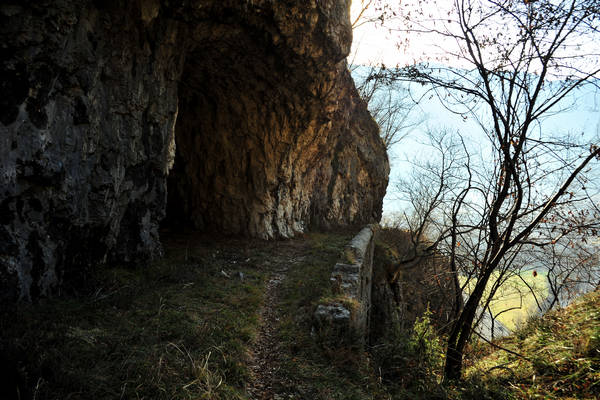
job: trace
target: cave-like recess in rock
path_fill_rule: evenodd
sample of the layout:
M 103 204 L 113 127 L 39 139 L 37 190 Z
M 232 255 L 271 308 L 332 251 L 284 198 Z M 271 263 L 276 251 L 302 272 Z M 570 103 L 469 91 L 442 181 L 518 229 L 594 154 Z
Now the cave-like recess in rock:
M 144 263 L 161 254 L 159 224 L 265 238 L 290 237 L 309 228 L 364 223 L 379 219 L 389 170 L 386 154 L 377 134 L 377 127 L 359 98 L 345 64 L 351 41 L 347 1 L 334 0 L 273 2 L 264 0 L 228 1 L 105 1 L 46 0 L 5 2 L 0 5 L 1 80 L 0 138 L 0 300 L 30 299 L 55 293 L 66 280 L 81 281 L 92 266 L 108 261 Z

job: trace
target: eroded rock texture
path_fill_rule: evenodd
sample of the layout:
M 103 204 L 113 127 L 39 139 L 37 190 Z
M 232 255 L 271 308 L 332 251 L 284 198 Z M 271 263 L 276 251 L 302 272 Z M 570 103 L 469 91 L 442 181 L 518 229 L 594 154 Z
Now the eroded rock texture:
M 370 222 L 379 218 L 388 172 L 387 159 L 375 125 L 358 97 L 344 63 L 351 41 L 347 0 L 239 1 L 159 1 L 23 0 L 0 4 L 0 280 L 2 300 L 50 295 L 63 280 L 84 275 L 87 267 L 110 260 L 143 262 L 161 254 L 158 227 L 166 212 L 169 218 L 205 230 L 262 237 L 287 237 L 314 226 Z

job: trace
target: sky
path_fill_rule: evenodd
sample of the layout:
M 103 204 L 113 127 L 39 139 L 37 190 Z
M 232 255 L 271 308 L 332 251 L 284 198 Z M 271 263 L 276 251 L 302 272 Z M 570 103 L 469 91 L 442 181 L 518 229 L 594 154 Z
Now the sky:
M 383 63 L 388 67 L 412 65 L 419 61 L 425 60 L 450 64 L 456 67 L 469 68 L 473 65 L 465 59 L 448 58 L 448 52 L 461 53 L 459 43 L 451 37 L 424 31 L 432 29 L 455 34 L 461 34 L 457 27 L 457 15 L 453 0 L 352 0 L 351 9 L 351 21 L 356 21 L 361 12 L 364 3 L 371 3 L 361 16 L 353 31 L 353 43 L 349 63 L 363 65 Z M 587 55 L 594 54 L 596 61 L 600 62 L 600 37 L 591 38 L 587 35 L 570 35 L 563 43 L 563 49 L 572 49 Z M 476 36 L 481 39 L 482 34 L 500 35 L 504 38 L 516 37 L 520 35 L 516 20 L 510 20 L 502 26 L 497 19 L 492 18 L 478 25 Z M 498 53 L 494 46 L 481 47 L 485 59 L 498 58 Z M 535 3 L 530 2 L 528 6 L 520 5 L 521 12 L 527 9 L 535 15 Z M 419 28 L 419 21 L 423 21 L 420 32 L 415 32 L 411 29 L 407 30 L 407 26 L 403 21 L 411 21 L 413 30 Z M 385 23 L 376 19 L 382 15 L 381 7 L 387 9 Z M 416 17 L 424 11 L 427 15 Z M 474 18 L 480 17 L 474 12 Z
M 391 166 L 390 181 L 383 205 L 383 215 L 389 217 L 403 209 L 404 205 L 399 199 L 394 187 L 400 176 L 406 174 L 412 167 L 410 160 L 417 158 L 421 160 L 436 157 L 434 153 L 429 146 L 422 144 L 425 140 L 427 129 L 446 129 L 452 132 L 479 132 L 480 128 L 474 120 L 470 119 L 465 120 L 461 116 L 453 114 L 446 110 L 437 97 L 423 99 L 414 111 L 416 120 L 422 118 L 426 121 L 410 132 L 407 138 L 393 146 L 389 153 Z M 577 133 L 585 131 L 589 134 L 600 133 L 600 96 L 596 88 L 588 88 L 590 89 L 577 91 L 573 96 L 578 101 L 577 106 L 572 109 L 550 117 L 543 121 L 542 127 L 548 131 Z
M 353 32 L 353 41 L 350 62 L 354 64 L 368 65 L 382 63 L 390 67 L 412 65 L 424 55 L 432 56 L 443 54 L 445 48 L 453 46 L 452 42 L 439 43 L 439 39 L 423 34 L 408 33 L 390 29 L 399 27 L 397 22 L 387 20 L 385 28 L 380 22 L 363 23 L 356 26 Z M 403 10 L 413 7 L 410 1 L 389 0 L 380 2 L 393 8 L 402 4 Z M 352 0 L 351 13 L 351 20 L 355 21 L 361 11 L 362 5 L 361 0 Z M 362 15 L 362 19 L 376 19 L 380 14 L 371 6 Z M 446 0 L 440 3 L 451 5 L 451 1 Z M 438 13 L 448 12 L 451 8 L 447 10 L 437 10 Z M 406 40 L 410 46 L 404 46 Z M 442 7 L 438 3 L 437 8 Z
M 383 63 L 390 66 L 401 65 L 407 65 L 412 63 L 411 56 L 412 55 L 399 51 L 396 45 L 397 38 L 397 34 L 391 32 L 386 28 L 376 23 L 365 23 L 353 29 L 353 41 L 350 62 L 354 64 L 361 64 L 363 65 Z M 351 20 L 354 22 L 360 13 L 362 5 L 360 0 L 352 0 L 351 13 Z M 372 17 L 376 14 L 370 9 L 362 16 L 367 17 Z
M 384 63 L 387 67 L 412 65 L 423 55 L 441 54 L 445 48 L 452 48 L 453 44 L 448 42 L 430 43 L 431 38 L 422 34 L 410 34 L 390 30 L 379 23 L 365 23 L 355 28 L 352 52 L 348 59 L 349 63 L 366 65 Z M 412 131 L 407 138 L 392 148 L 390 152 L 391 160 L 390 182 L 383 206 L 384 219 L 401 210 L 403 206 L 394 192 L 395 183 L 400 175 L 404 174 L 412 168 L 407 159 L 416 156 L 423 158 L 433 157 L 433 152 L 420 143 L 424 141 L 425 131 L 429 128 L 445 128 L 452 131 L 471 131 L 479 129 L 473 121 L 465 121 L 459 116 L 449 113 L 442 105 L 436 97 L 422 102 L 414 111 L 416 119 L 425 119 L 425 123 Z M 575 93 L 573 97 L 578 101 L 577 107 L 567 112 L 548 118 L 543 125 L 545 129 L 579 132 L 584 130 L 598 132 L 600 125 L 600 98 L 596 89 Z M 361 0 L 353 0 L 351 12 L 352 20 L 355 20 L 361 9 Z M 399 48 L 397 42 L 401 39 L 408 39 L 408 46 Z M 402 2 L 403 7 L 409 7 L 410 0 Z M 372 17 L 375 11 L 371 11 L 365 17 Z M 397 0 L 388 4 L 400 4 Z

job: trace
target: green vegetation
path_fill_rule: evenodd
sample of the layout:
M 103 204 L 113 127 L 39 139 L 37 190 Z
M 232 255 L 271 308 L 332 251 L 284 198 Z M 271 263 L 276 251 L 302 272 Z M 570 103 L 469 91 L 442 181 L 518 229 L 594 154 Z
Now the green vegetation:
M 428 310 L 417 319 L 413 327 L 406 329 L 397 323 L 392 326 L 385 341 L 374 347 L 372 351 L 387 390 L 393 398 L 405 399 L 424 398 L 446 398 L 445 388 L 440 384 L 443 364 L 444 351 L 440 337 L 436 332 L 431 320 L 432 313 Z
M 527 324 L 513 335 L 497 342 L 498 345 L 515 353 L 510 353 L 487 345 L 473 350 L 471 354 L 471 360 L 475 360 L 467 370 L 467 381 L 485 385 L 488 389 L 498 391 L 510 391 L 510 398 L 527 398 L 562 399 L 566 398 L 589 399 L 596 399 L 600 397 L 600 292 L 596 291 L 584 296 L 569 307 L 549 313 L 543 317 L 531 319 Z M 490 352 L 487 356 L 480 358 L 481 352 Z
M 276 290 L 269 366 L 274 371 L 271 391 L 289 399 L 499 399 L 522 398 L 598 398 L 600 394 L 600 293 L 592 293 L 570 307 L 530 321 L 512 336 L 496 342 L 494 346 L 475 341 L 468 346 L 466 380 L 449 385 L 442 383 L 444 339 L 430 310 L 420 313 L 412 327 L 395 320 L 384 340 L 363 349 L 356 338 L 339 336 L 313 329 L 313 311 L 322 299 L 334 299 L 329 282 L 330 272 L 354 232 L 309 234 L 302 238 L 281 242 L 220 240 L 204 237 L 175 237 L 166 244 L 166 259 L 133 270 L 115 267 L 98 271 L 85 294 L 2 310 L 0 315 L 2 370 L 6 381 L 19 388 L 19 398 L 54 399 L 251 399 L 248 390 L 253 380 L 250 353 L 261 329 L 260 310 L 267 300 L 266 290 L 269 279 L 285 267 L 288 271 Z M 0 386 L 0 398 L 10 397 Z M 508 348 L 512 354 L 496 347 Z
M 274 272 L 284 267 L 289 269 L 280 289 L 280 317 L 274 330 L 277 377 L 273 382 L 275 391 L 297 398 L 326 399 L 370 399 L 377 383 L 367 356 L 357 346 L 339 349 L 324 334 L 317 337 L 311 331 L 314 308 L 321 298 L 332 296 L 329 283 L 329 275 L 342 250 L 355 232 L 310 234 L 301 239 L 279 242 L 231 240 L 221 241 L 206 237 L 188 237 L 174 238 L 165 244 L 166 258 L 140 268 L 128 269 L 117 266 L 101 270 L 92 279 L 86 294 L 0 310 L 0 355 L 5 361 L 2 366 L 9 376 L 9 386 L 0 385 L 0 395 L 7 392 L 12 399 L 16 385 L 21 399 L 113 399 L 117 398 L 162 399 L 248 399 L 246 389 L 253 378 L 249 363 L 249 352 L 260 325 L 259 311 L 264 301 L 266 283 Z
M 268 246 L 260 245 L 241 255 L 241 243 L 201 245 L 175 241 L 167 245 L 166 259 L 137 269 L 108 268 L 96 275 L 93 293 L 78 298 L 46 300 L 36 305 L 21 305 L 15 310 L 5 310 L 0 318 L 2 334 L 0 349 L 10 369 L 18 371 L 12 385 L 19 384 L 20 398 L 55 399 L 80 398 L 106 399 L 127 398 L 166 399 L 243 399 L 243 388 L 248 379 L 248 371 L 244 363 L 247 347 L 256 333 L 257 315 L 263 296 L 263 287 L 268 273 L 259 265 Z M 244 279 L 225 277 L 235 271 L 243 273 Z
M 279 345 L 277 349 L 282 377 L 275 392 L 286 393 L 294 399 L 373 399 L 380 398 L 380 387 L 368 356 L 354 338 L 349 338 L 340 345 L 337 336 L 329 336 L 330 332 L 317 332 L 312 327 L 312 315 L 317 305 L 326 299 L 338 299 L 332 295 L 329 279 L 333 267 L 340 256 L 340 252 L 352 237 L 352 234 L 314 234 L 309 236 L 310 246 L 305 259 L 288 272 L 287 279 L 282 283 L 281 296 L 282 317 L 279 323 Z

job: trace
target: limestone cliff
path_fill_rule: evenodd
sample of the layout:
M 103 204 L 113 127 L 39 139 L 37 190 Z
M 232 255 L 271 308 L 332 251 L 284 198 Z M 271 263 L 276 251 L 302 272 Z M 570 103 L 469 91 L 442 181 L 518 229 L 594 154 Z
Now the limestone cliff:
M 111 259 L 140 262 L 161 255 L 158 227 L 164 218 L 205 230 L 269 238 L 288 237 L 311 227 L 378 221 L 389 169 L 385 151 L 377 135 L 377 128 L 359 99 L 344 62 L 351 43 L 347 0 L 291 0 L 276 2 L 265 0 L 144 0 L 132 1 L 104 0 L 3 1 L 0 10 L 0 298 L 6 300 L 50 295 L 63 280 L 83 275 L 88 267 Z

